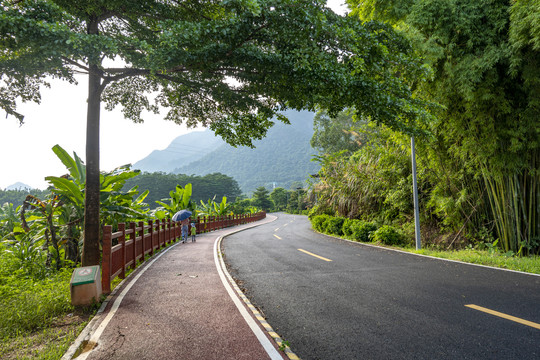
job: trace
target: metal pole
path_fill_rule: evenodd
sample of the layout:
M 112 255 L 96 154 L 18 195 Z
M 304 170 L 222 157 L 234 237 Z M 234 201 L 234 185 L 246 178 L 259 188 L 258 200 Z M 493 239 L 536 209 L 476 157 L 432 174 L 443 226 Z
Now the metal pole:
M 422 249 L 421 248 L 420 226 L 419 217 L 418 193 L 417 186 L 417 174 L 416 167 L 415 150 L 415 146 L 414 135 L 411 139 L 412 166 L 413 182 L 413 194 L 414 202 L 415 224 L 415 228 L 416 250 Z

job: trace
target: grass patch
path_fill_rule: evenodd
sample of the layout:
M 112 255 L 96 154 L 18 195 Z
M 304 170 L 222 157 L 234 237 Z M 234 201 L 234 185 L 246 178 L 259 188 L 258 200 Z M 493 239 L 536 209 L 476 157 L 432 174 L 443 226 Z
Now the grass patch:
M 446 251 L 430 249 L 423 249 L 417 250 L 411 247 L 389 246 L 380 243 L 370 242 L 360 242 L 363 243 L 383 247 L 394 248 L 400 250 L 423 255 L 452 260 L 512 270 L 526 272 L 540 275 L 540 256 L 531 256 L 527 257 L 509 256 L 494 249 L 487 250 L 469 249 Z M 349 240 L 359 242 L 351 237 L 340 237 Z
M 80 309 L 75 309 L 70 302 L 69 282 L 71 274 L 71 270 L 64 270 L 49 275 L 43 279 L 34 279 L 16 271 L 7 274 L 4 270 L 0 279 L 0 359 L 59 359 L 65 352 L 95 312 L 96 306 Z M 10 255 L 3 253 L 2 257 Z
M 28 273 L 28 267 L 23 266 L 11 253 L 4 251 L 0 242 L 0 359 L 39 359 L 56 360 L 62 357 L 99 308 L 99 303 L 86 307 L 75 307 L 71 305 L 70 290 L 70 280 L 73 269 L 63 269 L 57 272 L 47 272 L 44 268 L 32 273 Z M 112 289 L 118 286 L 122 279 L 115 278 L 111 285 Z M 153 256 L 172 245 L 167 243 L 167 246 L 156 251 Z M 126 277 L 134 271 L 130 268 L 126 273 Z
M 71 313 L 58 318 L 55 323 L 49 324 L 49 327 L 31 332 L 23 332 L 15 336 L 3 339 L 0 343 L 0 358 L 7 360 L 16 359 L 41 359 L 45 360 L 60 359 L 71 345 L 86 325 L 90 317 L 90 313 L 75 314 Z
M 468 249 L 453 251 L 441 251 L 426 249 L 417 250 L 413 249 L 404 249 L 404 250 L 424 255 L 477 264 L 496 267 L 537 274 L 540 274 L 540 257 L 536 256 L 524 257 L 506 256 L 502 253 L 485 250 Z

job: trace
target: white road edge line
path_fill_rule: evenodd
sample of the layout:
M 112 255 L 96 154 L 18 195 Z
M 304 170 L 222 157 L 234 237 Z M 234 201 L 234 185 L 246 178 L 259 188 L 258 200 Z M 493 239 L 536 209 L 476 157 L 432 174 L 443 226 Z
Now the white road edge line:
M 148 263 L 142 265 L 137 276 L 132 279 L 128 277 L 119 284 L 102 304 L 96 315 L 81 332 L 61 358 L 61 360 L 69 360 L 73 359 L 80 360 L 85 360 L 93 350 L 99 348 L 99 344 L 90 350 L 80 354 L 76 357 L 73 357 L 85 341 L 96 344 L 104 330 L 112 318 L 114 314 L 118 309 L 123 299 L 129 290 L 138 279 L 146 270 L 149 267 L 163 255 L 181 242 L 179 241 L 164 250 Z M 124 281 L 130 281 L 115 300 L 110 310 L 104 319 L 100 322 L 101 316 L 108 304 L 111 298 L 122 285 Z M 262 224 L 252 225 L 256 226 L 275 221 L 277 217 L 271 216 L 272 219 Z M 244 230 L 245 229 L 236 229 L 227 235 Z M 223 281 L 219 268 L 216 263 L 221 280 Z M 214 251 L 214 258 L 217 254 Z M 226 285 L 226 289 L 229 290 Z M 235 303 L 237 307 L 239 305 Z M 281 356 L 279 359 L 283 359 Z
M 220 236 L 215 240 L 214 247 L 214 258 L 217 269 L 222 282 L 232 300 L 251 329 L 269 356 L 273 360 L 283 360 L 283 356 L 279 353 L 255 321 L 251 316 L 232 288 L 227 279 L 224 272 L 226 271 L 222 257 L 218 255 L 219 253 L 219 248 L 218 246 L 224 236 Z
M 317 233 L 326 236 L 341 240 L 352 243 L 357 245 L 362 246 L 370 247 L 382 250 L 387 250 L 401 253 L 416 256 L 437 260 L 450 262 L 467 265 L 485 268 L 495 270 L 510 272 L 519 274 L 535 276 L 540 278 L 540 274 L 526 272 L 522 271 L 503 268 L 486 265 L 479 264 L 444 258 L 421 254 L 406 251 L 397 249 L 384 247 L 366 243 L 359 242 L 326 234 L 321 233 L 314 230 Z

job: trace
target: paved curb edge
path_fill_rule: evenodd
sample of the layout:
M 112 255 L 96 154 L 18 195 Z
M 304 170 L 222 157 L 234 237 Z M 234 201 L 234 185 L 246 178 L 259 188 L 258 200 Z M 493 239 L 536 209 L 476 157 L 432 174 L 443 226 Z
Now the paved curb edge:
M 390 247 L 381 246 L 374 244 L 365 243 L 351 240 L 328 234 L 327 234 L 311 229 L 315 232 L 322 235 L 336 239 L 342 240 L 351 243 L 363 246 L 375 248 L 383 250 L 387 250 L 401 253 L 406 254 L 438 260 L 468 265 L 496 270 L 509 272 L 540 277 L 540 274 L 532 273 L 516 270 L 486 265 L 467 262 L 428 255 L 411 252 Z
M 253 315 L 271 338 L 276 342 L 278 346 L 287 356 L 291 360 L 300 360 L 300 359 L 274 330 L 261 314 L 256 307 L 252 305 L 250 301 L 240 288 L 228 271 L 224 262 L 221 250 L 221 241 L 228 236 L 256 226 L 262 225 L 264 224 L 254 224 L 253 226 L 237 230 L 222 236 L 219 239 L 216 247 L 222 271 L 235 291 L 237 295 L 251 311 Z M 264 223 L 265 224 L 275 221 L 277 217 Z
M 85 342 L 89 342 L 93 335 L 101 324 L 103 314 L 109 303 L 116 298 L 116 294 L 139 273 L 151 265 L 165 253 L 182 242 L 179 241 L 163 249 L 158 253 L 154 259 L 149 258 L 149 260 L 138 267 L 121 281 L 106 298 L 98 310 L 96 314 L 83 330 L 64 354 L 60 360 L 70 360 L 79 358 L 79 356 L 91 351 L 84 351 L 80 353 L 75 357 L 75 355 L 83 345 Z

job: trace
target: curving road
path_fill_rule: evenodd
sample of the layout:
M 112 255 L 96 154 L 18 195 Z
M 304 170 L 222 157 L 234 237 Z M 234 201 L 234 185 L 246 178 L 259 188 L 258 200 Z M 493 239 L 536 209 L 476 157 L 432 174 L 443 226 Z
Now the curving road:
M 283 214 L 278 214 L 276 221 L 225 238 L 222 245 L 229 270 L 251 300 L 264 314 L 270 324 L 301 359 L 540 359 L 540 277 L 531 275 L 428 258 L 349 242 L 316 233 L 312 230 L 307 217 Z

